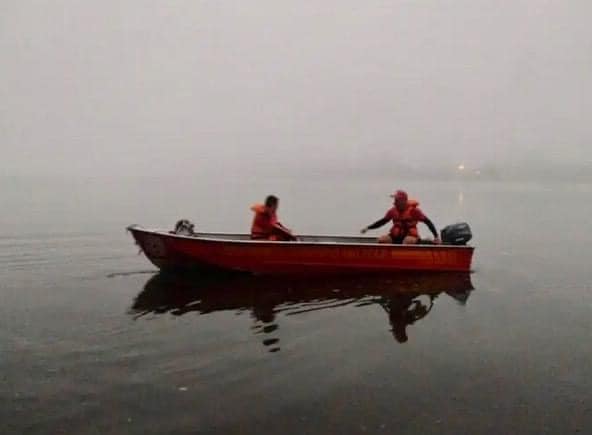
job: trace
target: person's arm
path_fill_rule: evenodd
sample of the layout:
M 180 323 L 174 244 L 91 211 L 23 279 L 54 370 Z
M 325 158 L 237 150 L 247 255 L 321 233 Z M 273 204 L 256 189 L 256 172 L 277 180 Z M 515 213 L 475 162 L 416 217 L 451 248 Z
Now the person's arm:
M 432 221 L 428 218 L 424 216 L 424 218 L 422 221 L 429 229 L 433 235 L 434 237 L 434 241 L 439 240 L 439 235 L 435 226 Z
M 376 229 L 381 227 L 386 224 L 390 221 L 390 218 L 388 217 L 383 217 L 367 227 L 367 229 Z
M 362 234 L 366 233 L 368 230 L 380 228 L 391 220 L 391 218 L 387 216 L 385 216 L 372 224 L 366 227 L 361 230 Z
M 417 221 L 422 222 L 428 227 L 432 234 L 434 238 L 434 244 L 440 244 L 439 234 L 434 224 L 419 208 L 415 208 L 412 213 L 412 215 Z
M 272 232 L 276 233 L 288 240 L 290 241 L 294 241 L 298 240 L 296 236 L 293 234 L 291 230 L 285 227 L 280 223 L 276 222 L 273 226 Z

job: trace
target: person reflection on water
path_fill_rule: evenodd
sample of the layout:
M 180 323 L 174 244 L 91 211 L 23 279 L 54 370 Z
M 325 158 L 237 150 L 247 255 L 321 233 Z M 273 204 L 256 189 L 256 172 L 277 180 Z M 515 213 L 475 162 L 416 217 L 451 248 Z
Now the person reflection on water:
M 391 331 L 396 341 L 400 343 L 406 343 L 408 339 L 406 328 L 426 316 L 431 310 L 433 306 L 433 302 L 436 296 L 431 294 L 429 306 L 425 305 L 421 300 L 415 298 L 415 296 L 401 295 L 400 296 L 385 298 L 380 304 L 388 314 L 390 323 L 392 328 Z
M 434 237 L 433 244 L 441 244 L 436 228 L 432 222 L 418 207 L 419 203 L 416 201 L 408 199 L 406 191 L 398 190 L 390 197 L 394 198 L 393 207 L 389 209 L 383 218 L 362 229 L 360 233 L 364 234 L 369 230 L 379 228 L 391 221 L 393 225 L 389 233 L 378 238 L 378 243 L 411 244 L 416 244 L 420 242 L 419 233 L 417 227 L 417 222 L 422 222 L 427 225 Z

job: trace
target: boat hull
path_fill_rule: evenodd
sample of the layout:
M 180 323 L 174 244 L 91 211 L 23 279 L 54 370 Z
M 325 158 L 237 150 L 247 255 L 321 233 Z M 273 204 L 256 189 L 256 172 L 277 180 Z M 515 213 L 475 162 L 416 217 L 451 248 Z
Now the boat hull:
M 467 272 L 471 270 L 473 248 L 468 246 L 416 245 L 375 244 L 368 239 L 359 244 L 359 238 L 339 238 L 339 241 L 314 241 L 282 242 L 254 241 L 243 238 L 234 240 L 228 235 L 224 238 L 218 238 L 214 235 L 201 235 L 197 237 L 182 236 L 165 232 L 148 230 L 133 226 L 128 228 L 143 252 L 152 263 L 162 270 L 194 269 L 206 271 L 230 271 L 260 274 L 298 274 L 302 273 L 321 274 L 404 271 Z

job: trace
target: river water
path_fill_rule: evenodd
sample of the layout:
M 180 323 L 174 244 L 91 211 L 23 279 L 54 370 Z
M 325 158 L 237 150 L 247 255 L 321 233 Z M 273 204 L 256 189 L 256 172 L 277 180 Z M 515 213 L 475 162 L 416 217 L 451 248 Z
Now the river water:
M 592 297 L 591 246 L 592 187 L 588 185 L 523 183 L 408 182 L 385 179 L 346 181 L 322 178 L 248 180 L 228 177 L 216 182 L 198 177 L 190 179 L 3 179 L 0 189 L 0 413 L 1 433 L 122 433 L 325 434 L 388 433 L 407 434 L 592 433 Z M 249 206 L 271 192 L 281 197 L 280 216 L 284 224 L 301 233 L 351 235 L 383 215 L 390 203 L 389 192 L 405 187 L 439 228 L 457 221 L 469 221 L 475 235 L 474 273 L 469 276 L 407 275 L 373 277 L 205 279 L 163 276 L 141 255 L 124 229 L 130 223 L 169 228 L 180 218 L 192 219 L 200 231 L 247 232 L 250 222 Z

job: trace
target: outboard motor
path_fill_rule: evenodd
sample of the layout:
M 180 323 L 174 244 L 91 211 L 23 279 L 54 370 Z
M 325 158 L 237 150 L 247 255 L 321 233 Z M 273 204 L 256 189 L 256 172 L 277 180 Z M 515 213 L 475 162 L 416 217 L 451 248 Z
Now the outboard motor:
M 183 235 L 187 236 L 191 236 L 195 235 L 195 230 L 194 232 L 195 225 L 191 222 L 189 220 L 183 219 L 181 220 L 180 220 L 176 223 L 174 231 L 171 232 L 174 234 Z
M 470 228 L 467 223 L 458 223 L 447 226 L 441 230 L 441 239 L 443 244 L 456 245 L 466 245 L 472 238 L 472 233 Z

